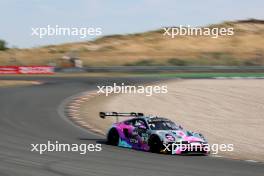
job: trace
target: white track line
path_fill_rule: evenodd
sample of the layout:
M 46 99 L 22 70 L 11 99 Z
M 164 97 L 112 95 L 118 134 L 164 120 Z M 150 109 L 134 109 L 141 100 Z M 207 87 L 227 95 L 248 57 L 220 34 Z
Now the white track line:
M 243 161 L 249 162 L 258 163 L 258 161 L 252 160 L 245 160 Z

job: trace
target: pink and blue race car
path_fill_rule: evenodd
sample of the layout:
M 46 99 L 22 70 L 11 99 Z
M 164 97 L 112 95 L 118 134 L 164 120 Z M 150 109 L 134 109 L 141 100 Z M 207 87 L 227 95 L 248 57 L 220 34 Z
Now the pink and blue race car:
M 200 154 L 205 155 L 209 154 L 208 142 L 202 134 L 184 130 L 181 126 L 176 124 L 170 120 L 166 118 L 153 116 L 146 116 L 142 113 L 135 113 L 133 112 L 129 113 L 107 112 L 100 112 L 99 114 L 101 118 L 112 117 L 117 117 L 117 122 L 112 125 L 109 130 L 107 134 L 107 143 L 111 145 L 123 147 L 130 148 L 138 150 L 149 151 L 155 153 L 184 154 Z M 127 117 L 127 120 L 119 122 L 118 119 L 120 117 Z

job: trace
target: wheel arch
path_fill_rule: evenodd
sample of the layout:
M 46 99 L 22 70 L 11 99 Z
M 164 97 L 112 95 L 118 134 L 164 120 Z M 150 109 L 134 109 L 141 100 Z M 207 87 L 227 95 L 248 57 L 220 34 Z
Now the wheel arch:
M 151 134 L 148 140 L 148 145 L 149 143 L 153 138 L 157 138 L 162 142 L 163 141 L 159 135 L 157 134 Z

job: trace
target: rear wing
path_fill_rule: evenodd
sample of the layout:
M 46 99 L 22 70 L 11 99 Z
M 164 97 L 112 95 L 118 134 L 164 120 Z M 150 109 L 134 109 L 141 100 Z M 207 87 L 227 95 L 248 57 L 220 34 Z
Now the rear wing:
M 132 112 L 128 113 L 112 112 L 100 112 L 99 114 L 100 118 L 105 119 L 107 117 L 116 117 L 116 121 L 118 122 L 118 117 L 137 117 L 144 116 L 144 114 L 142 113 L 138 113 Z

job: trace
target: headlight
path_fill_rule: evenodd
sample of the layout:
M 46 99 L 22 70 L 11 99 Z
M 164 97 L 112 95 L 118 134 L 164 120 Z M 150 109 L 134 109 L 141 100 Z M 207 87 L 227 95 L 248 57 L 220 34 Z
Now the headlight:
M 170 134 L 166 134 L 165 136 L 168 141 L 175 141 L 175 137 L 174 137 Z
M 199 136 L 205 141 L 203 142 L 207 142 L 206 138 L 200 133 L 199 132 Z

